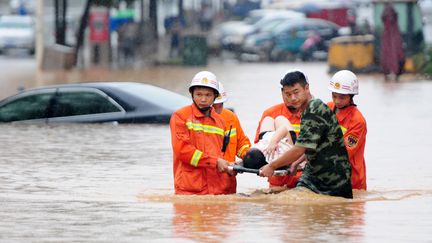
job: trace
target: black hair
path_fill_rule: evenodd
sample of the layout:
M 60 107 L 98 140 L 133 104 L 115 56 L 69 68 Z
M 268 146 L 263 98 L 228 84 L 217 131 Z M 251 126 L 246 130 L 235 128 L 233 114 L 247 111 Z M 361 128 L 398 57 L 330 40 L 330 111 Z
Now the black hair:
M 308 83 L 308 82 L 305 75 L 300 71 L 296 70 L 297 71 L 291 71 L 286 74 L 280 82 L 281 86 L 292 86 L 298 83 L 303 87 L 305 87 Z
M 250 148 L 246 153 L 243 158 L 243 166 L 246 168 L 256 169 L 260 169 L 262 167 L 267 164 L 265 157 L 262 151 L 256 148 Z
M 259 169 L 264 166 L 268 164 L 268 163 L 263 152 L 257 148 L 250 148 L 246 153 L 243 158 L 243 166 L 246 168 L 255 169 Z M 283 166 L 276 169 L 279 170 L 288 169 L 288 167 L 287 166 Z

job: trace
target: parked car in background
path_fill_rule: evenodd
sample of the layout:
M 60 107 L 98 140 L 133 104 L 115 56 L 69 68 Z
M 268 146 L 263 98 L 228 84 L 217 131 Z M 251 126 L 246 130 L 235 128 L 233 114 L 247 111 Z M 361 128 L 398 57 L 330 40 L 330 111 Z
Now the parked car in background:
M 279 19 L 305 18 L 304 14 L 299 12 L 288 10 L 260 9 L 258 9 L 250 12 L 244 20 L 240 21 L 228 21 L 220 24 L 213 29 L 210 35 L 210 39 L 217 42 L 213 45 L 219 45 L 222 49 L 234 52 L 240 51 L 241 46 L 246 36 L 257 31 L 268 23 L 274 20 Z
M 0 122 L 39 123 L 103 123 L 107 122 L 130 123 L 168 123 L 171 116 L 174 111 L 181 107 L 191 103 L 191 99 L 176 93 L 154 86 L 142 83 L 124 82 L 97 82 L 95 83 L 87 83 L 69 84 L 46 86 L 25 91 L 0 101 Z
M 261 1 L 253 0 L 244 0 L 242 1 L 236 1 L 238 2 L 234 4 L 231 11 L 232 11 L 232 15 L 238 17 L 243 18 L 251 11 L 258 9 L 260 9 L 261 5 Z
M 18 15 L 5 15 L 0 17 L 0 53 L 12 49 L 22 49 L 27 50 L 29 54 L 34 54 L 35 50 L 35 26 L 34 22 L 33 17 L 25 15 L 26 16 Z
M 326 52 L 328 50 L 329 42 L 331 39 L 339 35 L 339 26 L 331 22 L 319 19 L 303 18 L 305 19 L 294 19 L 278 25 L 270 31 L 266 32 L 261 32 L 248 36 L 245 40 L 242 47 L 242 52 L 246 54 L 253 54 L 258 55 L 260 60 L 269 61 L 280 61 L 296 57 L 301 52 L 301 47 L 305 41 L 312 33 L 316 33 L 321 38 L 320 46 L 317 46 L 317 50 Z

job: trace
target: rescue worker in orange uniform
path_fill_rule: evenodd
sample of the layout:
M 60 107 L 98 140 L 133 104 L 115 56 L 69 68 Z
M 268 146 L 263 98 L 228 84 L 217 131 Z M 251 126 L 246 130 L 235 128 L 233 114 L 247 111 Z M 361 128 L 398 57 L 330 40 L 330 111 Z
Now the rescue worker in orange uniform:
M 330 81 L 328 88 L 332 91 L 332 101 L 327 104 L 335 113 L 344 135 L 345 146 L 348 152 L 350 162 L 352 169 L 352 173 L 351 177 L 352 183 L 352 189 L 365 190 L 367 189 L 366 178 L 366 166 L 364 156 L 365 145 L 366 141 L 367 127 L 366 121 L 362 114 L 357 107 L 353 100 L 354 95 L 357 95 L 359 86 L 357 76 L 349 70 L 341 70 L 334 74 Z
M 243 158 L 244 154 L 247 152 L 251 145 L 249 138 L 245 135 L 244 131 L 241 126 L 239 119 L 235 113 L 228 109 L 224 108 L 224 103 L 229 99 L 223 85 L 220 81 L 219 83 L 219 95 L 216 99 L 213 105 L 215 111 L 223 117 L 227 127 L 228 127 L 228 131 L 226 131 L 225 136 L 229 139 L 224 152 L 224 159 L 234 164 L 236 157 Z M 232 193 L 236 193 L 236 181 L 235 177 L 231 177 L 233 181 Z
M 300 114 L 297 109 L 288 105 L 288 97 L 286 92 L 287 88 L 281 85 L 281 92 L 283 103 L 278 104 L 271 107 L 265 110 L 262 115 L 257 128 L 254 143 L 256 143 L 260 140 L 260 136 L 266 132 L 261 130 L 261 124 L 266 116 L 275 119 L 279 116 L 283 116 L 287 118 L 291 124 L 297 136 L 300 130 Z M 299 169 L 295 175 L 279 176 L 273 176 L 268 178 L 270 188 L 273 188 L 280 191 L 281 187 L 294 188 L 297 182 L 301 175 L 301 171 Z
M 181 108 L 174 112 L 170 121 L 170 125 L 173 154 L 174 189 L 176 194 L 229 194 L 232 190 L 232 175 L 228 168 L 229 162 L 223 159 L 222 147 L 226 128 L 226 124 L 222 117 L 214 111 L 213 104 L 219 93 L 218 88 L 218 81 L 213 73 L 206 71 L 201 71 L 194 76 L 189 87 L 189 91 L 192 97 L 193 102 L 192 104 Z

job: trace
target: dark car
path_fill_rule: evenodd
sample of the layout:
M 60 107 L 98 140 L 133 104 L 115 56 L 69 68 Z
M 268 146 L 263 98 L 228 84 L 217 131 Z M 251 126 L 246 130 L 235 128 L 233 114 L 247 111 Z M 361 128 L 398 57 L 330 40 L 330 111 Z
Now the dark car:
M 146 84 L 129 82 L 97 82 L 91 83 L 65 84 L 41 87 L 25 91 L 0 101 L 0 122 L 50 123 L 103 123 L 107 122 L 130 123 L 168 123 L 171 116 L 174 111 L 181 107 L 191 103 L 191 99 L 176 93 L 154 86 Z

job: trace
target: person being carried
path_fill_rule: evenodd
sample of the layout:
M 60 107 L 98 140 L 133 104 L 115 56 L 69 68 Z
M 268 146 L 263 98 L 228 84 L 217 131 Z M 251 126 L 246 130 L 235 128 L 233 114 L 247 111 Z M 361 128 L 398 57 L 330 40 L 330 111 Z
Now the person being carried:
M 193 102 L 192 104 L 181 108 L 174 112 L 170 120 L 171 139 L 173 152 L 173 164 L 174 184 L 175 194 L 228 194 L 232 193 L 232 181 L 231 177 L 235 175 L 228 168 L 229 162 L 223 159 L 223 155 L 221 149 L 223 145 L 224 135 L 227 128 L 224 119 L 214 111 L 212 105 L 219 93 L 218 81 L 216 77 L 213 73 L 206 71 L 201 71 L 194 76 L 190 84 L 189 89 Z
M 299 159 L 304 153 L 307 161 L 302 174 L 295 188 L 305 188 L 319 194 L 349 198 L 353 198 L 351 183 L 351 168 L 345 146 L 342 132 L 335 115 L 325 103 L 318 99 L 312 97 L 306 77 L 301 71 L 291 71 L 286 74 L 281 82 L 286 88 L 289 105 L 293 106 L 301 112 L 301 129 L 294 146 L 272 162 L 262 167 L 260 171 L 260 176 L 271 177 L 276 169 L 282 166 L 290 166 L 290 168 L 296 168 L 300 162 Z
M 258 143 L 260 133 L 265 130 L 261 128 L 263 121 L 266 117 L 270 117 L 274 119 L 279 116 L 283 116 L 287 118 L 293 128 L 293 131 L 298 135 L 300 128 L 300 114 L 297 109 L 293 106 L 288 103 L 289 99 L 287 91 L 288 87 L 283 84 L 281 79 L 280 83 L 280 87 L 281 95 L 283 102 L 279 104 L 274 105 L 268 108 L 263 112 L 257 127 L 254 140 L 254 143 Z M 290 188 L 294 188 L 301 174 L 299 169 L 295 175 L 277 176 L 273 176 L 268 179 L 270 189 L 273 187 L 277 188 L 284 187 Z
M 296 135 L 292 126 L 288 119 L 282 115 L 275 118 L 268 116 L 263 119 L 260 127 L 261 131 L 259 135 L 259 141 L 252 146 L 243 158 L 243 167 L 254 169 L 259 169 L 263 166 L 274 161 L 274 160 L 278 158 L 284 153 L 293 147 L 296 139 Z M 294 176 L 298 180 L 300 173 L 297 177 L 297 170 L 302 170 L 306 161 L 304 155 L 298 160 L 304 161 L 293 171 L 289 171 L 289 174 Z M 271 186 L 270 188 L 272 192 L 278 192 L 288 189 L 287 185 L 282 185 L 280 186 Z M 287 169 L 284 166 L 282 169 Z
M 224 154 L 224 159 L 230 162 L 230 166 L 236 161 L 236 157 L 242 158 L 251 146 L 250 140 L 245 134 L 240 123 L 240 121 L 236 114 L 230 110 L 224 107 L 224 103 L 229 99 L 223 85 L 220 81 L 219 83 L 219 95 L 214 102 L 213 107 L 217 113 L 221 115 L 226 123 L 229 130 L 225 131 L 224 143 L 222 151 Z M 233 176 L 229 178 L 232 180 L 232 188 L 231 193 L 236 193 L 236 178 Z
M 366 177 L 366 166 L 364 157 L 367 129 L 366 121 L 354 102 L 353 97 L 358 94 L 358 90 L 359 86 L 357 76 L 349 70 L 342 70 L 335 73 L 331 79 L 328 88 L 332 93 L 332 101 L 327 104 L 335 113 L 341 127 L 344 137 L 346 148 L 349 156 L 349 160 L 352 168 L 351 178 L 352 188 L 360 190 L 367 190 Z

